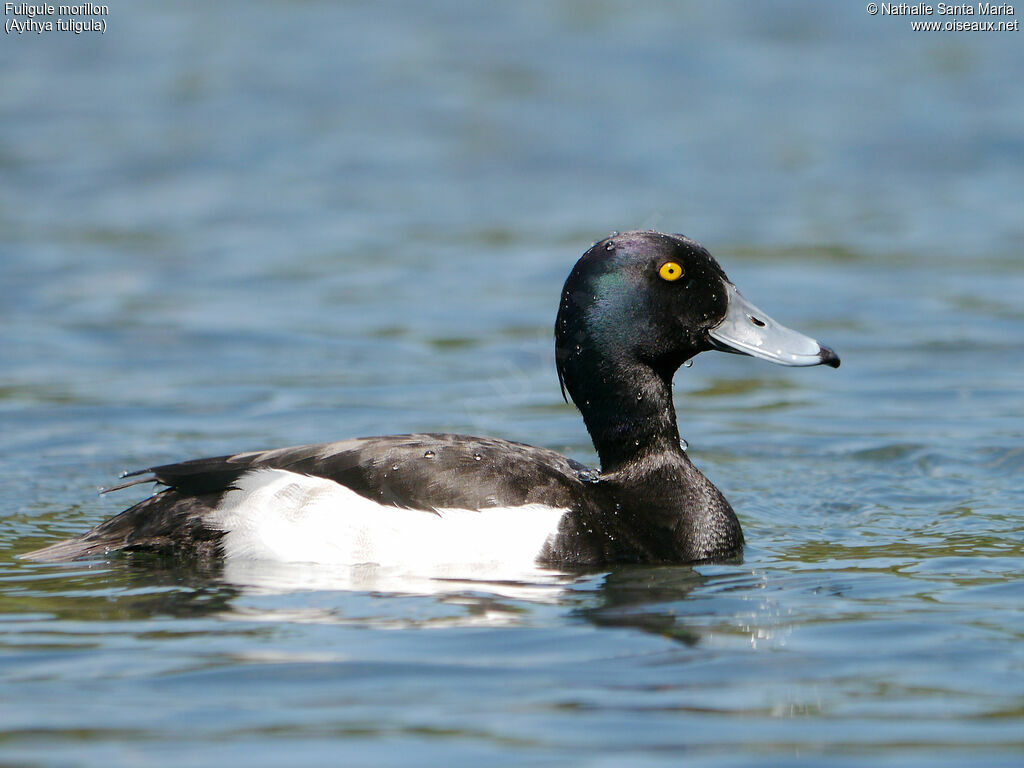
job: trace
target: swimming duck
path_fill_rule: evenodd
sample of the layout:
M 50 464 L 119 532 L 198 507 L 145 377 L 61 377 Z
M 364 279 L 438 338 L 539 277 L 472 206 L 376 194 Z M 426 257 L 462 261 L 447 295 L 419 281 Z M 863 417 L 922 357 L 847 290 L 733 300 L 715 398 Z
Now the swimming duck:
M 777 323 L 742 296 L 704 246 L 682 235 L 636 230 L 597 241 L 576 263 L 565 283 L 555 324 L 556 365 L 562 391 L 580 410 L 601 462 L 599 471 L 547 449 L 509 441 L 452 434 L 417 434 L 363 438 L 187 461 L 129 473 L 110 491 L 150 481 L 165 488 L 80 536 L 25 555 L 33 560 L 64 561 L 121 550 L 299 562 L 402 564 L 514 559 L 551 567 L 632 562 L 683 563 L 732 558 L 742 552 L 743 536 L 736 514 L 721 493 L 691 462 L 680 441 L 671 391 L 672 378 L 681 365 L 703 351 L 717 350 L 748 355 L 786 366 L 840 365 L 839 357 L 827 346 Z

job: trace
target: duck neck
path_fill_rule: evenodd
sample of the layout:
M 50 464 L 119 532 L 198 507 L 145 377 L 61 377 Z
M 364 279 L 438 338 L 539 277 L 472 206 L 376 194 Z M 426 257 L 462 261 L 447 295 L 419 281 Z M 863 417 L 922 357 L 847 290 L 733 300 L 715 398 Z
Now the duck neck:
M 578 385 L 573 393 L 574 400 L 580 409 L 600 459 L 602 471 L 613 472 L 653 454 L 676 454 L 683 456 L 671 389 L 672 371 L 664 374 L 639 361 L 625 362 L 604 360 L 593 372 L 577 378 Z

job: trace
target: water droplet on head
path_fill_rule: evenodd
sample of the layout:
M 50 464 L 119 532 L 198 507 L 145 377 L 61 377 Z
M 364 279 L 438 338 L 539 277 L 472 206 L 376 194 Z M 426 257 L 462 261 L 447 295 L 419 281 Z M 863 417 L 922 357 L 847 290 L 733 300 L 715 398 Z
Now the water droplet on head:
M 638 447 L 640 446 L 640 440 L 638 439 L 633 442 L 635 442 L 635 446 Z
M 683 451 L 685 451 L 689 448 L 688 443 L 685 439 L 681 438 L 680 439 L 680 446 Z
M 609 236 L 610 237 L 617 237 L 620 233 L 616 230 L 612 230 Z
M 693 359 L 687 359 L 683 364 L 683 366 L 687 368 L 691 368 L 692 367 L 694 363 Z
M 427 450 L 424 454 L 424 458 L 432 458 L 435 456 L 435 452 L 432 450 Z

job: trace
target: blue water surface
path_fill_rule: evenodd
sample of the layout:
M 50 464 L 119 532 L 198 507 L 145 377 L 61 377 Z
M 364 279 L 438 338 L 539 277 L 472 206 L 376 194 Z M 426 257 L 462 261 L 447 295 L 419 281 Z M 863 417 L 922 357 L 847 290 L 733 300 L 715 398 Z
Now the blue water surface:
M 909 17 L 869 15 L 862 3 L 528 2 L 222 2 L 199 4 L 111 4 L 105 33 L 4 34 L 0 56 L 0 764 L 20 765 L 859 766 L 1024 765 L 1024 215 L 1024 46 L 1020 32 L 911 32 Z M 693 459 L 734 504 L 749 542 L 742 563 L 552 574 L 536 583 L 420 582 L 339 588 L 338 574 L 302 565 L 233 570 L 136 556 L 48 566 L 13 556 L 84 530 L 145 495 L 145 488 L 97 497 L 120 471 L 186 458 L 354 436 L 432 430 L 497 435 L 597 460 L 578 413 L 559 396 L 551 333 L 561 284 L 578 255 L 607 232 L 641 227 L 683 232 L 707 244 L 746 296 L 779 320 L 836 348 L 842 368 L 790 370 L 735 356 L 705 354 L 676 378 L 676 404 Z

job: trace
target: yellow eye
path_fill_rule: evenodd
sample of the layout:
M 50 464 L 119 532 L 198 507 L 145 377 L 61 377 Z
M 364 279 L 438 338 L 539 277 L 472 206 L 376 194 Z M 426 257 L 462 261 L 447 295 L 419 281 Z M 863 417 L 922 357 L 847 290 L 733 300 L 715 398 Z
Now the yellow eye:
M 667 281 L 674 281 L 680 278 L 684 272 L 678 263 L 672 262 L 667 262 L 659 268 L 659 274 L 661 278 Z

